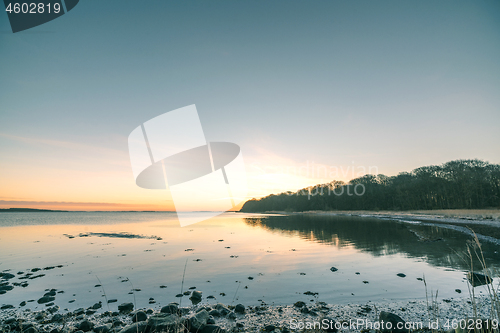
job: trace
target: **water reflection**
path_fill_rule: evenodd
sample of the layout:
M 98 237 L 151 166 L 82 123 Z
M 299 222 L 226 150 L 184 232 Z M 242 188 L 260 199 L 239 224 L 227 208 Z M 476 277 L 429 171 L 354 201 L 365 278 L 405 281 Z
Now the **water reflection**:
M 412 224 L 398 221 L 382 220 L 374 218 L 347 216 L 336 216 L 293 215 L 289 216 L 271 216 L 259 218 L 253 217 L 245 218 L 245 222 L 251 226 L 266 229 L 270 231 L 278 231 L 287 236 L 298 236 L 304 239 L 341 248 L 348 246 L 353 246 L 357 249 L 377 257 L 401 253 L 411 258 L 421 258 L 430 264 L 436 266 L 464 270 L 470 269 L 470 259 L 467 259 L 467 247 L 472 245 L 472 237 L 459 231 L 416 223 Z M 482 242 L 482 248 L 485 260 L 489 267 L 500 268 L 500 256 L 497 245 L 486 242 Z M 481 267 L 480 262 L 474 257 L 474 266 L 476 270 Z

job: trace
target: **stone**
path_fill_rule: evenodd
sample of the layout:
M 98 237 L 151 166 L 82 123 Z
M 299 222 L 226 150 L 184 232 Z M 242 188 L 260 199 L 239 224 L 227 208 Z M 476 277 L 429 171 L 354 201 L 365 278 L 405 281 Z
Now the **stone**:
M 78 326 L 78 328 L 84 332 L 87 332 L 92 330 L 94 326 L 94 325 L 91 321 L 87 320 L 83 320 Z
M 13 287 L 15 286 L 7 285 L 2 285 L 4 286 L 0 286 L 0 291 L 9 291 L 15 288 Z
M 382 310 L 379 316 L 379 322 L 382 324 L 383 321 L 383 326 L 381 326 L 381 332 L 384 333 L 407 333 L 408 331 L 409 330 L 402 329 L 398 329 L 398 324 L 399 322 L 399 326 L 404 327 L 405 322 L 402 318 L 395 314 L 389 312 L 383 311 Z M 390 329 L 388 329 L 390 324 Z
M 149 318 L 147 322 L 147 325 L 152 332 L 156 332 L 179 333 L 183 333 L 184 329 L 181 318 L 175 314 L 171 314 L 159 313 L 161 314 L 154 315 Z M 123 333 L 135 333 L 133 332 L 120 332 Z
M 59 311 L 60 307 L 59 309 L 59 306 L 56 305 L 52 307 L 47 309 L 49 313 L 53 314 L 58 311 Z
M 216 309 L 220 312 L 222 316 L 225 316 L 231 312 L 224 304 L 220 303 L 219 302 L 216 306 Z
M 179 310 L 178 311 L 178 306 L 175 304 L 171 303 L 161 308 L 161 313 L 173 314 L 177 314 Z
M 333 273 L 334 272 L 338 271 L 338 268 L 332 266 L 330 269 Z
M 301 301 L 299 301 L 295 303 L 294 304 L 295 307 L 301 308 L 305 306 L 306 306 L 305 302 Z
M 129 312 L 133 310 L 134 308 L 134 307 L 133 303 L 123 303 L 118 306 L 118 310 L 121 312 Z
M 228 315 L 227 317 L 231 320 L 236 320 L 237 317 L 235 313 L 231 311 Z
M 100 309 L 102 307 L 102 303 L 101 301 L 99 302 L 94 304 L 91 308 L 95 310 Z
M 54 322 L 59 322 L 63 320 L 63 316 L 60 314 L 56 314 L 52 316 L 51 321 L 51 322 L 56 323 Z
M 146 321 L 148 317 L 147 318 L 147 314 L 143 311 L 137 311 L 132 317 L 132 322 L 137 322 Z
M 214 325 L 216 323 L 214 318 L 212 317 L 210 317 L 207 321 L 207 325 L 211 325 L 209 324 Z
M 51 290 L 51 291 L 45 293 L 44 296 L 56 296 L 56 292 L 55 290 Z
M 0 307 L 0 310 L 2 310 L 14 308 L 14 306 L 9 304 L 5 305 L 4 305 Z
M 277 328 L 273 325 L 267 325 L 262 328 L 266 331 L 271 332 L 275 330 Z
M 204 325 L 206 325 L 209 318 L 209 314 L 206 310 L 202 310 L 188 318 L 189 322 L 189 328 L 193 331 L 197 331 L 201 329 Z
M 235 307 L 234 311 L 241 314 L 245 313 L 245 306 L 242 304 L 237 304 Z
M 0 279 L 5 280 L 11 279 L 15 277 L 16 276 L 10 273 L 0 273 Z
M 38 333 L 38 331 L 34 326 L 30 326 L 32 327 L 29 327 L 23 330 L 23 333 Z
M 95 327 L 93 331 L 96 333 L 106 333 L 110 331 L 112 327 L 112 323 L 109 323 L 107 324 Z
M 84 313 L 86 311 L 82 308 L 79 308 L 73 311 L 74 315 L 80 315 Z
M 119 333 L 145 333 L 147 328 L 148 327 L 146 322 L 138 322 L 130 325 L 126 326 L 121 330 L 120 329 Z
M 202 299 L 202 292 L 200 291 L 193 291 L 190 298 L 189 298 L 194 305 L 198 304 Z
M 55 300 L 55 297 L 51 296 L 44 296 L 37 300 L 38 305 L 39 304 L 42 304 L 51 302 Z
M 397 276 L 403 278 L 405 278 L 407 276 L 403 273 L 398 273 Z
M 226 333 L 226 330 L 216 325 L 206 325 L 197 333 Z
M 209 315 L 215 317 L 220 317 L 221 315 L 221 314 L 218 310 L 214 309 L 210 311 L 209 310 Z
M 468 273 L 467 274 L 467 278 L 470 283 L 473 287 L 479 286 L 492 283 L 492 279 L 490 277 L 483 274 L 470 272 Z

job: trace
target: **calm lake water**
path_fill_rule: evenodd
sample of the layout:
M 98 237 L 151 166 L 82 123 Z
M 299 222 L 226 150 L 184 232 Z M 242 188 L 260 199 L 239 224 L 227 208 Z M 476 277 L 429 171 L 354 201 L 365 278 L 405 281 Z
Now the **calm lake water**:
M 179 227 L 174 213 L 149 213 L 74 212 L 70 213 L 0 213 L 0 271 L 17 275 L 8 282 L 19 285 L 0 296 L 0 304 L 11 304 L 17 307 L 21 301 L 37 300 L 50 288 L 65 292 L 57 294 L 55 303 L 64 309 L 87 307 L 106 298 L 118 300 L 108 306 L 115 311 L 119 303 L 135 301 L 138 307 L 158 307 L 175 301 L 190 305 L 189 296 L 175 298 L 181 291 L 184 268 L 186 264 L 183 292 L 192 287 L 203 292 L 203 303 L 215 303 L 257 305 L 263 301 L 269 304 L 291 304 L 297 301 L 323 301 L 329 303 L 358 303 L 413 299 L 425 299 L 424 283 L 416 279 L 425 276 L 429 292 L 439 290 L 439 298 L 469 297 L 464 277 L 469 265 L 465 257 L 466 245 L 471 237 L 457 231 L 412 223 L 356 217 L 324 216 L 278 216 L 231 213 L 183 228 Z M 498 245 L 483 243 L 484 254 L 489 267 L 500 268 Z M 27 308 L 45 308 L 35 301 L 27 304 Z M 486 294 L 484 286 L 475 289 Z M 156 303 L 148 304 L 153 297 Z M 401 272 L 407 277 L 398 277 Z M 316 295 L 305 295 L 309 291 Z

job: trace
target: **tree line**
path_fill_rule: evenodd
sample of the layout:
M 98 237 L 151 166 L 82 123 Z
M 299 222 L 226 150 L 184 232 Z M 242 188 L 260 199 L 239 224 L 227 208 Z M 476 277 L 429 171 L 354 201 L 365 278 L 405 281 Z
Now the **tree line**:
M 293 192 L 286 192 L 248 201 L 242 207 L 241 212 L 290 211 L 327 210 L 418 210 L 500 208 L 500 165 L 490 163 L 476 159 L 451 161 L 443 164 L 420 167 L 410 172 L 402 172 L 395 176 L 387 176 L 382 174 L 374 175 L 368 174 L 345 183 L 341 181 L 333 181 L 329 183 L 316 185 Z

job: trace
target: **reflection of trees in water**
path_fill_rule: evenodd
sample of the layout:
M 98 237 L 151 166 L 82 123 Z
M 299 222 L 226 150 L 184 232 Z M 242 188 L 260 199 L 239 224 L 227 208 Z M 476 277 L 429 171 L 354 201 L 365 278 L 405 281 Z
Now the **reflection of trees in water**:
M 369 218 L 338 216 L 317 216 L 294 215 L 290 216 L 271 216 L 259 218 L 245 218 L 245 222 L 250 225 L 289 236 L 297 236 L 304 239 L 339 247 L 352 246 L 362 251 L 370 253 L 375 256 L 387 255 L 401 253 L 413 258 L 421 258 L 432 265 L 465 270 L 469 269 L 470 261 L 466 259 L 467 245 L 471 237 L 458 231 L 430 226 L 415 225 L 392 221 Z M 487 264 L 500 268 L 500 254 L 496 253 L 498 246 L 483 242 L 482 247 Z M 481 269 L 478 261 L 474 263 L 475 270 Z

